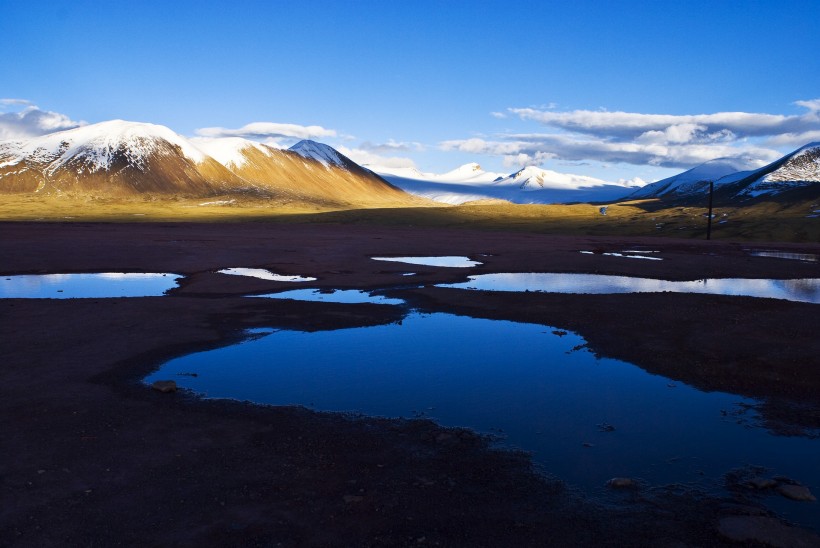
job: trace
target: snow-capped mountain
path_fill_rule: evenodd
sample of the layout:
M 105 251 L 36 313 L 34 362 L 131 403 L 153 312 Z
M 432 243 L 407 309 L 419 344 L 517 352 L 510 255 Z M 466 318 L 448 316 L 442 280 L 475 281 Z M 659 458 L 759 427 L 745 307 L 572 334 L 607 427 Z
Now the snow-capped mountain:
M 330 146 L 310 140 L 302 140 L 288 149 L 298 154 L 304 158 L 317 161 L 326 167 L 333 165 L 343 167 L 346 165 L 345 160 L 352 162 Z
M 585 201 L 610 201 L 624 197 L 636 187 L 627 184 L 611 183 L 591 177 L 561 173 L 532 166 L 526 167 L 510 175 L 504 175 L 482 171 L 478 164 L 471 163 L 441 175 L 422 173 L 412 169 L 404 168 L 380 171 L 380 175 L 395 185 L 408 192 L 444 203 L 459 204 L 477 200 L 500 199 L 523 204 L 548 203 L 563 203 Z
M 49 195 L 69 192 L 100 195 L 118 196 L 148 193 L 205 196 L 227 193 L 250 193 L 256 196 L 277 196 L 284 199 L 326 203 L 349 203 L 366 204 L 407 203 L 418 204 L 419 200 L 394 187 L 368 170 L 362 168 L 327 145 L 304 140 L 288 151 L 240 138 L 202 138 L 186 139 L 164 126 L 115 120 L 50 134 L 32 139 L 0 142 L 0 192 L 34 192 Z
M 478 163 L 473 162 L 462 165 L 448 172 L 441 174 L 422 172 L 413 167 L 391 167 L 371 165 L 363 166 L 383 176 L 385 175 L 420 181 L 462 184 L 488 183 L 507 176 L 504 174 L 484 171 Z
M 758 162 L 750 158 L 720 158 L 709 161 L 677 175 L 648 184 L 631 194 L 629 198 L 641 198 L 656 197 L 671 194 L 685 194 L 705 191 L 708 187 L 709 182 L 716 182 L 725 177 L 739 172 L 748 173 L 760 166 Z
M 820 193 L 820 143 L 811 143 L 763 167 L 756 166 L 754 160 L 744 158 L 736 159 L 719 159 L 708 162 L 675 176 L 648 185 L 629 195 L 628 199 L 659 197 L 668 197 L 684 199 L 699 198 L 708 191 L 708 183 L 713 181 L 716 197 L 723 201 L 733 201 L 765 196 L 772 196 L 801 188 L 815 189 Z
M 732 186 L 740 187 L 737 196 L 754 197 L 765 195 L 777 194 L 803 187 L 815 186 L 820 190 L 820 142 L 811 143 L 752 173 L 733 182 Z
M 243 185 L 242 181 L 218 162 L 166 127 L 157 125 L 115 120 L 54 133 L 27 140 L 0 141 L 0 190 L 16 192 L 104 191 L 113 195 L 129 194 L 143 192 L 208 194 Z

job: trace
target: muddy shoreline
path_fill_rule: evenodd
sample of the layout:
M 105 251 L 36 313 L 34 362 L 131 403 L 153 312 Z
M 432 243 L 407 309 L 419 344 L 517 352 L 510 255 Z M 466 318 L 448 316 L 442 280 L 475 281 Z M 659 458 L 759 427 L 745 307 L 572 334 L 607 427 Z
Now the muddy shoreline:
M 389 288 L 408 284 L 407 271 L 418 284 L 462 281 L 465 275 L 486 272 L 590 272 L 683 280 L 707 277 L 791 278 L 818 277 L 819 264 L 749 256 L 747 249 L 775 249 L 818 254 L 820 245 L 732 243 L 646 238 L 565 237 L 480 231 L 352 225 L 0 223 L 0 274 L 94 272 L 177 272 L 187 278 L 167 297 L 63 300 L 1 299 L 0 394 L 3 447 L 0 480 L 0 546 L 79 545 L 445 545 L 722 545 L 728 542 L 717 530 L 720 517 L 763 512 L 756 500 L 741 493 L 706 494 L 647 488 L 612 494 L 608 501 L 592 501 L 533 471 L 526 455 L 490 449 L 484 440 L 465 430 L 444 430 L 427 421 L 390 420 L 312 412 L 301 408 L 251 406 L 237 402 L 199 400 L 186 393 L 158 394 L 139 384 L 138 380 L 168 358 L 233 342 L 252 326 L 318 330 L 396 322 L 404 312 L 391 306 L 311 303 L 245 298 L 241 295 L 292 289 L 294 285 L 214 273 L 222 267 L 260 267 L 279 273 L 318 276 L 317 288 Z M 399 292 L 416 307 L 483 317 L 535 322 L 578 331 L 596 353 L 630 361 L 648 370 L 710 390 L 726 390 L 770 401 L 770 417 L 808 428 L 819 426 L 820 348 L 816 305 L 735 297 L 658 294 L 597 296 L 488 294 L 463 300 L 455 290 L 407 287 Z M 469 255 L 485 264 L 468 270 L 409 266 L 369 260 L 373 255 Z M 663 261 L 638 261 L 578 251 L 618 251 L 635 248 L 659 250 Z M 801 404 L 800 413 L 782 406 L 789 403 Z

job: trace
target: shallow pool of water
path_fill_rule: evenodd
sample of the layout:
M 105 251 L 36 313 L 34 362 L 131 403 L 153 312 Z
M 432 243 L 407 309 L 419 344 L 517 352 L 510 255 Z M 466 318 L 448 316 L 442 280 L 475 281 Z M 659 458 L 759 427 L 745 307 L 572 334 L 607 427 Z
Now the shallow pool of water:
M 130 297 L 162 296 L 166 291 L 176 287 L 181 275 L 169 273 L 85 273 L 81 274 L 53 274 L 0 276 L 0 298 L 48 298 L 52 299 Z
M 652 484 L 693 483 L 709 488 L 722 486 L 722 475 L 732 469 L 752 463 L 801 481 L 815 492 L 820 491 L 820 439 L 775 436 L 753 424 L 748 407 L 756 401 L 725 393 L 704 393 L 621 361 L 595 358 L 579 335 L 540 325 L 478 319 L 441 313 L 429 314 L 412 313 L 399 324 L 311 333 L 295 331 L 256 332 L 251 340 L 229 347 L 189 355 L 167 363 L 144 381 L 170 379 L 207 397 L 228 398 L 278 405 L 300 405 L 319 410 L 344 411 L 391 417 L 428 417 L 444 425 L 468 427 L 503 437 L 503 443 L 533 452 L 534 461 L 569 483 L 589 491 L 600 489 L 613 476 L 639 477 Z M 774 501 L 780 511 L 820 520 L 820 510 L 783 500 Z
M 229 268 L 216 271 L 219 273 L 233 275 L 252 277 L 265 280 L 288 282 L 301 282 L 314 281 L 317 279 L 313 277 L 307 277 L 296 275 L 285 275 L 277 274 L 265 269 L 253 268 L 240 268 Z
M 328 290 L 306 289 L 297 289 L 276 293 L 261 295 L 256 295 L 253 297 L 260 297 L 280 299 L 288 299 L 305 301 L 326 302 L 356 304 L 366 303 L 396 305 L 401 305 L 405 304 L 404 300 L 391 298 L 365 291 L 355 290 Z
M 643 278 L 589 274 L 529 273 L 499 273 L 469 276 L 469 281 L 455 284 L 439 284 L 437 287 L 492 291 L 568 293 L 583 294 L 596 294 L 664 292 L 711 294 L 771 298 L 820 304 L 820 278 L 786 280 L 723 278 L 688 281 L 673 281 Z
M 432 256 L 430 257 L 372 257 L 373 260 L 395 262 L 399 262 L 407 264 L 423 265 L 428 266 L 456 268 L 464 268 L 477 266 L 484 263 L 471 260 L 467 257 L 459 256 Z
M 777 258 L 793 260 L 797 260 L 805 262 L 811 262 L 816 263 L 820 257 L 816 254 L 799 253 L 795 253 L 767 250 L 752 250 L 748 252 L 751 256 Z

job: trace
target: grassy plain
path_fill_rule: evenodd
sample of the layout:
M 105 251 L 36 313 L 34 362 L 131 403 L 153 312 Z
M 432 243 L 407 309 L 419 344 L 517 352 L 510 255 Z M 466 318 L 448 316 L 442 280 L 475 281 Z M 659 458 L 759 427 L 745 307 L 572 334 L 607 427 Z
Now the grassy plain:
M 8 221 L 36 221 L 63 222 L 86 221 L 121 222 L 250 222 L 331 223 L 470 228 L 555 234 L 609 236 L 663 236 L 705 239 L 707 220 L 705 207 L 684 207 L 648 200 L 610 204 L 602 215 L 600 205 L 584 204 L 552 205 L 520 205 L 503 202 L 466 204 L 454 206 L 367 208 L 303 202 L 228 196 L 209 198 L 158 197 L 150 196 L 130 200 L 77 196 L 45 197 L 16 194 L 3 196 L 0 202 L 0 219 Z M 769 241 L 820 243 L 820 217 L 811 217 L 815 204 L 786 204 L 763 202 L 750 206 L 716 208 L 711 237 L 716 240 Z

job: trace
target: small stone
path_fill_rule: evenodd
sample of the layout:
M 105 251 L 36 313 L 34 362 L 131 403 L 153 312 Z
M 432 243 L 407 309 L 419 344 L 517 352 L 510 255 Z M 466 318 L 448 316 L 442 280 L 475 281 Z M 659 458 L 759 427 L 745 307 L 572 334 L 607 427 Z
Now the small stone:
M 616 477 L 609 480 L 606 484 L 607 487 L 619 489 L 627 488 L 631 488 L 636 486 L 636 482 L 632 478 L 622 477 Z
M 777 486 L 777 482 L 775 480 L 768 478 L 754 477 L 748 481 L 748 485 L 755 488 L 760 490 L 764 489 L 768 489 Z
M 798 501 L 816 501 L 816 498 L 807 487 L 800 485 L 782 484 L 777 487 L 777 491 L 783 496 L 790 499 Z
M 349 504 L 352 503 L 357 503 L 361 502 L 364 498 L 363 496 L 355 495 L 345 495 L 343 498 L 344 502 Z
M 809 547 L 818 546 L 820 538 L 810 531 L 794 527 L 790 527 L 771 517 L 765 516 L 729 516 L 721 519 L 718 525 L 718 533 L 730 541 L 746 543 L 758 543 L 766 546 L 781 547 Z
M 172 393 L 177 391 L 177 386 L 174 380 L 161 380 L 160 381 L 156 381 L 152 384 L 152 388 L 162 393 Z

